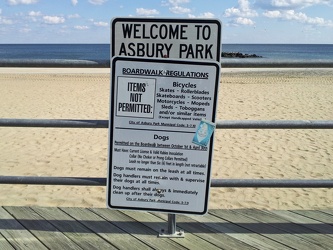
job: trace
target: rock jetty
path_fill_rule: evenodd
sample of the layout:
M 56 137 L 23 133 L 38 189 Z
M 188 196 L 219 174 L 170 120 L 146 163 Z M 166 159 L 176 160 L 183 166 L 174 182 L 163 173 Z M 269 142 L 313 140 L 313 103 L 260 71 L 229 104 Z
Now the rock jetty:
M 238 52 L 222 52 L 221 55 L 222 57 L 229 58 L 262 58 L 262 56 L 259 56 L 255 54 L 245 54 Z

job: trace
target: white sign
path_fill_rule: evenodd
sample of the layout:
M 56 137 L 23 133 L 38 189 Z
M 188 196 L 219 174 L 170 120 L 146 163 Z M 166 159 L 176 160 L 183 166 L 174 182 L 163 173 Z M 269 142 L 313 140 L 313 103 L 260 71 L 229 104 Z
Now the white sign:
M 107 197 L 107 203 L 110 208 L 119 209 L 128 209 L 174 213 L 202 214 L 207 213 L 213 148 L 212 129 L 211 123 L 202 120 L 215 122 L 216 105 L 220 70 L 220 66 L 217 62 L 201 61 L 187 61 L 176 59 L 155 59 L 120 57 L 114 57 L 111 65 L 111 90 L 109 158 Z
M 130 56 L 137 57 L 160 58 L 198 59 L 210 60 L 219 62 L 221 57 L 220 53 L 221 43 L 221 22 L 217 19 L 172 19 L 150 18 L 116 18 L 112 20 L 111 29 L 111 57 L 116 56 Z

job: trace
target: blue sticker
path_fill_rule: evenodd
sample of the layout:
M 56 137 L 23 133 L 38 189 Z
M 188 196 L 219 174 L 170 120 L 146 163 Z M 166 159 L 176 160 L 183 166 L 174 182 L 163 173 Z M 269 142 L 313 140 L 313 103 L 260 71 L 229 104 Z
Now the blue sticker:
M 192 141 L 192 143 L 194 143 L 201 146 L 207 146 L 210 139 L 216 127 L 214 123 L 205 120 L 201 120 L 200 124 L 199 125 Z

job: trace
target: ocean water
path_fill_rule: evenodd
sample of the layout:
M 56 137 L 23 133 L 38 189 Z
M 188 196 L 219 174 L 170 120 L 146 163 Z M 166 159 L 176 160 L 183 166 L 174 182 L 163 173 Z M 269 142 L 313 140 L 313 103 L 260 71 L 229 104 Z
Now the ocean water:
M 0 44 L 0 59 L 20 59 L 24 60 L 35 59 L 54 59 L 77 60 L 91 60 L 95 61 L 104 60 L 110 60 L 110 45 L 106 44 Z
M 250 54 L 255 54 L 261 56 L 265 59 L 270 60 L 296 60 L 300 61 L 307 60 L 333 60 L 333 44 L 226 44 L 222 46 L 222 51 L 233 52 L 238 52 Z
M 48 60 L 60 59 L 71 60 L 82 60 L 101 61 L 110 60 L 110 44 L 0 44 L 0 60 L 16 59 L 23 60 L 39 59 Z M 239 59 L 227 58 L 223 58 L 222 61 L 229 60 L 239 60 L 264 61 L 272 63 L 280 61 L 293 61 L 302 62 L 304 61 L 333 62 L 333 44 L 222 44 L 222 51 L 227 52 L 240 52 L 244 54 L 255 54 L 263 57 L 254 59 L 250 58 Z

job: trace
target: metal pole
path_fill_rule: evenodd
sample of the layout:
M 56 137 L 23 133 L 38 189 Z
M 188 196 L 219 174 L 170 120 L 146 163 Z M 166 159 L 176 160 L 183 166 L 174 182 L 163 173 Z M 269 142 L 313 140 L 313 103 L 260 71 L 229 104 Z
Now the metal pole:
M 211 179 L 211 187 L 223 187 L 246 188 L 301 188 L 333 188 L 333 180 L 323 179 L 284 179 Z
M 333 120 L 220 120 L 216 122 L 216 128 L 219 129 L 333 129 Z
M 92 177 L 56 177 L 36 176 L 0 176 L 0 184 L 12 184 L 35 185 L 65 185 L 86 186 L 106 186 L 106 178 Z
M 176 230 L 176 215 L 174 214 L 168 214 L 168 234 L 172 235 L 175 234 Z
M 161 231 L 159 235 L 158 236 L 162 238 L 184 238 L 185 236 L 185 234 L 183 230 L 181 230 L 177 231 L 176 224 L 176 215 L 174 214 L 168 214 L 168 228 L 166 233 L 164 229 L 161 229 Z
M 333 129 L 333 120 L 220 120 L 216 122 L 216 128 L 219 129 Z M 23 127 L 66 128 L 109 128 L 109 120 L 82 120 L 60 119 L 12 119 L 0 118 L 0 127 Z
M 245 188 L 333 188 L 333 180 L 325 179 L 258 179 L 211 179 L 211 188 L 222 187 Z M 13 184 L 36 185 L 65 185 L 88 186 L 106 186 L 106 178 L 92 177 L 57 177 L 35 176 L 0 176 L 0 184 Z
M 62 119 L 0 119 L 0 127 L 31 127 L 54 128 L 108 128 L 109 122 L 108 120 L 82 120 Z

